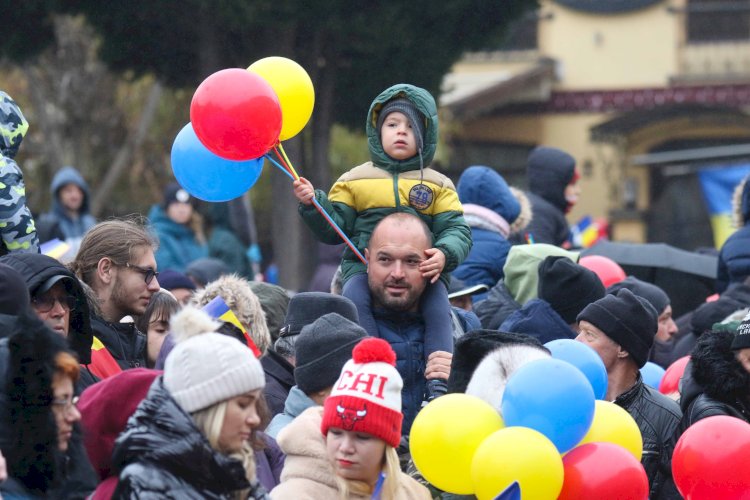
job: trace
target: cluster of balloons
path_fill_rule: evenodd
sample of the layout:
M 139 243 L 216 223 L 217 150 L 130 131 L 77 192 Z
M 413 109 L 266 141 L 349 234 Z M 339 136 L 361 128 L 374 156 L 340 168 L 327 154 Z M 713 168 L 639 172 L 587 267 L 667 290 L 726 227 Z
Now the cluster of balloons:
M 212 74 L 203 81 L 194 93 L 190 109 L 190 122 L 178 134 L 173 144 L 171 155 L 172 168 L 178 182 L 195 197 L 212 202 L 226 201 L 240 196 L 256 182 L 261 172 L 264 156 L 281 141 L 292 138 L 300 132 L 309 120 L 314 106 L 314 92 L 312 82 L 306 71 L 294 61 L 281 57 L 268 57 L 255 62 L 245 70 L 237 68 L 225 69 Z
M 595 351 L 583 343 L 565 339 L 545 344 L 552 354 L 551 358 L 532 361 L 520 367 L 509 377 L 501 403 L 501 415 L 489 404 L 474 396 L 463 394 L 449 394 L 431 402 L 415 417 L 410 436 L 410 448 L 415 465 L 425 479 L 441 490 L 462 495 L 474 494 L 481 500 L 494 499 L 516 482 L 523 498 L 647 498 L 649 481 L 640 462 L 643 446 L 639 428 L 628 412 L 613 403 L 600 400 L 606 394 L 607 382 L 606 369 Z

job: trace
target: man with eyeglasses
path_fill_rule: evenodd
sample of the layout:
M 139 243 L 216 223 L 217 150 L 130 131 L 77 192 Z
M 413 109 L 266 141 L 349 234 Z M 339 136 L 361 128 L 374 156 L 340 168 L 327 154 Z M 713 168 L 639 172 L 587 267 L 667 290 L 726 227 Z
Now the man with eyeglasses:
M 75 260 L 69 264 L 76 276 L 92 290 L 98 310 L 91 312 L 91 323 L 94 339 L 91 349 L 92 362 L 89 368 L 98 378 L 106 378 L 127 369 L 146 365 L 146 336 L 136 328 L 132 322 L 121 322 L 126 316 L 135 317 L 144 313 L 154 293 L 160 289 L 154 251 L 157 246 L 155 239 L 143 226 L 133 221 L 116 219 L 102 222 L 90 229 L 84 237 Z
M 89 318 L 90 312 L 83 287 L 75 275 L 60 262 L 51 257 L 40 254 L 24 253 L 26 254 L 9 254 L 0 258 L 0 262 L 13 268 L 23 277 L 31 299 L 31 308 L 44 323 L 57 333 L 66 338 L 70 347 L 76 354 L 79 362 L 85 366 L 91 363 L 91 348 L 93 337 Z M 82 368 L 80 380 L 82 386 L 88 386 L 97 379 L 86 369 Z

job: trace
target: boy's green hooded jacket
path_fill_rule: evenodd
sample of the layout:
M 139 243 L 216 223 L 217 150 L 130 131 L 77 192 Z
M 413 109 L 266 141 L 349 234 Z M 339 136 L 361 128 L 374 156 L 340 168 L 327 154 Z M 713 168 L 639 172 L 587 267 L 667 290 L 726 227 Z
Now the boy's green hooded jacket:
M 471 232 L 463 217 L 463 211 L 454 186 L 449 178 L 430 168 L 420 169 L 421 164 L 428 166 L 434 157 L 438 136 L 437 107 L 431 94 L 423 89 L 408 84 L 397 84 L 383 91 L 371 104 L 367 119 L 366 130 L 371 161 L 352 169 L 341 176 L 333 185 L 329 194 L 316 190 L 316 198 L 363 255 L 375 226 L 384 217 L 395 212 L 407 212 L 418 215 L 427 225 L 433 235 L 433 246 L 445 253 L 446 261 L 443 276 L 454 269 L 466 258 L 472 245 Z M 419 154 L 402 161 L 392 159 L 384 152 L 376 125 L 379 111 L 385 103 L 396 97 L 404 97 L 410 100 L 427 119 L 421 163 Z M 300 204 L 299 209 L 303 219 L 320 241 L 330 244 L 340 243 L 341 239 L 312 205 Z M 342 278 L 344 282 L 354 274 L 366 272 L 366 267 L 348 247 L 342 257 Z

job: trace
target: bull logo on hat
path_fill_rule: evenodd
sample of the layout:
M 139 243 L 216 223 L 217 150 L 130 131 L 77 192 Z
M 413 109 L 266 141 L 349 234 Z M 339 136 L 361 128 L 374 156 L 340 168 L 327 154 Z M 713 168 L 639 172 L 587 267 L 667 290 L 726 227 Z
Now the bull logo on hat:
M 339 404 L 336 407 L 337 416 L 342 420 L 341 428 L 347 431 L 352 431 L 354 428 L 357 422 L 364 420 L 367 414 L 367 406 L 366 402 L 361 409 L 345 407 Z

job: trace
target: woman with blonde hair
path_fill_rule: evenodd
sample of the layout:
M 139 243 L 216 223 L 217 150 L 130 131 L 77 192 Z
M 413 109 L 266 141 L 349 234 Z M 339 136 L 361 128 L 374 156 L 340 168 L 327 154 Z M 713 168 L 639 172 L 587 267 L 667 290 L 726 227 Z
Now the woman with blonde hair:
M 280 484 L 271 493 L 272 499 L 367 499 L 396 500 L 431 499 L 428 490 L 400 470 L 398 457 L 395 450 L 400 441 L 403 416 L 401 412 L 401 393 L 403 382 L 395 367 L 396 356 L 389 344 L 380 338 L 365 338 L 353 349 L 353 358 L 347 362 L 324 405 L 306 410 L 280 433 L 278 442 L 287 457 Z
M 214 332 L 221 326 L 201 311 L 187 307 L 173 317 L 172 328 L 177 329 L 174 322 L 207 332 L 198 334 L 178 343 L 167 357 L 163 376 L 157 378 L 129 421 L 126 429 L 117 440 L 113 454 L 113 465 L 122 471 L 114 498 L 166 497 L 170 498 L 251 499 L 266 499 L 267 494 L 257 481 L 251 443 L 252 432 L 261 424 L 257 406 L 265 381 L 262 367 L 249 348 L 231 337 Z

